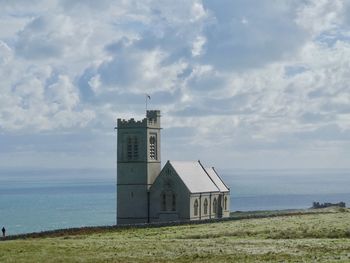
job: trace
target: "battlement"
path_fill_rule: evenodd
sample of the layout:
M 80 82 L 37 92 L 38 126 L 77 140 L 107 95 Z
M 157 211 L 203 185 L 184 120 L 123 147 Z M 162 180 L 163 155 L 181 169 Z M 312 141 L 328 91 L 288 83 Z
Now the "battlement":
M 132 128 L 147 127 L 147 120 L 145 117 L 143 120 L 139 121 L 137 121 L 133 118 L 132 118 L 128 120 L 122 119 L 118 119 L 117 122 L 117 127 L 120 128 Z
M 153 128 L 160 128 L 160 111 L 158 110 L 148 110 L 146 114 L 146 118 L 145 118 L 141 120 L 136 120 L 132 118 L 128 120 L 118 118 L 117 121 L 117 128 L 148 128 L 146 127 Z

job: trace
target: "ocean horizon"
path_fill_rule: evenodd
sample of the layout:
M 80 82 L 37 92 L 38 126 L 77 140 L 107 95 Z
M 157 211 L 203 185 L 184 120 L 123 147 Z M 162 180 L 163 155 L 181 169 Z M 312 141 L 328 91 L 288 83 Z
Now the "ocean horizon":
M 8 235 L 57 229 L 88 226 L 116 225 L 116 180 L 115 169 L 82 169 L 78 170 L 60 169 L 8 169 L 0 171 L 0 227 L 5 226 Z M 220 173 L 231 189 L 231 211 L 279 210 L 286 209 L 305 209 L 311 207 L 313 202 L 345 202 L 348 206 L 350 202 L 350 171 L 345 170 L 235 170 Z

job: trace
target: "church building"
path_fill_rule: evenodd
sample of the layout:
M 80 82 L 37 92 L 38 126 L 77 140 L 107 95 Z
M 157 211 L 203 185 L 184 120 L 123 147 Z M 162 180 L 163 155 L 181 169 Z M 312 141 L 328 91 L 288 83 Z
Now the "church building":
M 160 150 L 161 140 L 160 110 L 148 110 L 144 119 L 140 121 L 118 119 L 117 124 L 118 135 L 117 144 L 117 224 L 129 224 L 174 221 L 199 220 L 228 217 L 230 204 L 230 191 L 213 167 L 207 168 L 199 161 L 167 161 L 162 170 Z

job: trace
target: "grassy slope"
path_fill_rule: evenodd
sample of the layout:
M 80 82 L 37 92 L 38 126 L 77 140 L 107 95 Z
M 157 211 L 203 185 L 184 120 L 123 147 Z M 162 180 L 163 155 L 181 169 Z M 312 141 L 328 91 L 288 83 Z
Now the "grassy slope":
M 208 224 L 155 228 L 115 230 L 102 230 L 98 233 L 19 240 L 0 242 L 0 262 L 216 262 L 311 262 L 350 262 L 350 210 L 346 212 L 285 216 L 260 219 L 252 219 Z

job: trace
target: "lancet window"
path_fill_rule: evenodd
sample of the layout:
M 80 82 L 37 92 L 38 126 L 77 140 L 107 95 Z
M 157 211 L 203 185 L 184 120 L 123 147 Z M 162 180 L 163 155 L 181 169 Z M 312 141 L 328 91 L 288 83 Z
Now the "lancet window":
M 135 135 L 134 139 L 133 152 L 133 157 L 134 159 L 138 159 L 139 155 L 139 148 L 138 139 Z
M 194 215 L 197 216 L 198 214 L 198 200 L 196 199 L 194 203 Z
M 150 158 L 151 159 L 156 160 L 157 158 L 157 139 L 156 134 L 152 134 L 149 139 L 150 153 L 149 152 Z
M 132 160 L 138 160 L 139 158 L 139 140 L 137 136 L 128 136 L 127 139 L 127 159 L 131 161 Z
M 127 156 L 128 160 L 132 160 L 133 155 L 132 152 L 133 145 L 132 144 L 132 138 L 129 136 L 127 140 Z
M 213 205 L 213 213 L 215 213 L 216 215 L 217 211 L 217 200 L 218 199 L 214 198 Z
M 207 198 L 205 198 L 204 203 L 204 214 L 206 215 L 208 212 L 208 203 Z
M 161 197 L 161 211 L 176 211 L 176 195 L 174 192 L 170 190 L 171 191 L 166 191 L 162 192 Z
M 164 191 L 161 195 L 161 209 L 162 211 L 166 211 L 166 194 Z

